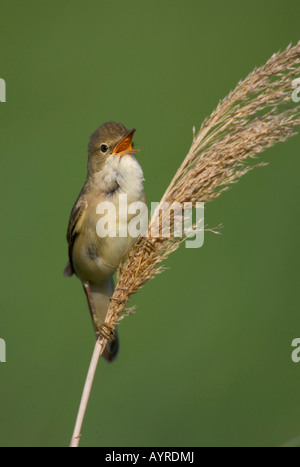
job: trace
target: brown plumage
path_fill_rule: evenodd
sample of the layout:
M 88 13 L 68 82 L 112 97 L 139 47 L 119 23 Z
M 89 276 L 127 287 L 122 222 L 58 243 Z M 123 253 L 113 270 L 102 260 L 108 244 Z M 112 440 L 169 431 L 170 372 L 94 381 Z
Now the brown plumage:
M 88 168 L 86 181 L 75 203 L 71 212 L 67 233 L 69 261 L 64 271 L 65 276 L 70 277 L 75 273 L 82 283 L 86 294 L 96 334 L 98 335 L 102 328 L 114 289 L 113 276 L 120 262 L 124 258 L 135 239 L 129 236 L 123 238 L 118 236 L 102 238 L 98 236 L 96 229 L 99 218 L 97 214 L 97 206 L 102 202 L 110 201 L 118 209 L 119 194 L 127 194 L 128 202 L 145 200 L 143 185 L 143 173 L 135 157 L 131 144 L 134 130 L 129 131 L 123 124 L 112 122 L 107 122 L 98 128 L 91 136 L 88 151 Z M 113 361 L 118 352 L 119 344 L 117 333 L 112 334 L 103 354 L 107 361 Z M 117 226 L 121 222 L 117 214 Z

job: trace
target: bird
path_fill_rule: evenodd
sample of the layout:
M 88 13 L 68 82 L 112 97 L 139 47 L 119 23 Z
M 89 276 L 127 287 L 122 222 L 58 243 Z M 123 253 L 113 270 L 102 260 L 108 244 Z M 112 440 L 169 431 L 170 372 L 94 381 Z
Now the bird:
M 67 231 L 68 254 L 69 259 L 64 271 L 64 276 L 69 277 L 75 274 L 81 282 L 86 295 L 96 337 L 100 334 L 114 290 L 114 283 L 113 276 L 121 262 L 125 257 L 136 238 L 130 235 L 128 229 L 128 224 L 132 216 L 125 216 L 118 211 L 120 195 L 127 195 L 127 208 L 130 203 L 139 202 L 146 203 L 143 171 L 136 157 L 137 149 L 133 149 L 133 137 L 136 128 L 129 130 L 121 123 L 111 121 L 103 124 L 91 135 L 88 146 L 88 159 L 86 180 L 79 194 L 71 211 Z M 105 236 L 98 236 L 97 225 L 99 219 L 98 206 L 109 201 L 116 209 L 116 227 L 126 231 L 127 235 Z M 119 351 L 119 335 L 115 331 L 107 343 L 102 357 L 108 362 L 115 361 Z

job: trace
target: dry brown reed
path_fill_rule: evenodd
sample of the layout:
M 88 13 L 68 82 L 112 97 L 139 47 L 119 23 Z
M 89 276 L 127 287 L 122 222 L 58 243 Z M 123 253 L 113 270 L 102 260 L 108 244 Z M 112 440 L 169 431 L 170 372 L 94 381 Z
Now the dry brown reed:
M 221 102 L 211 116 L 205 120 L 196 136 L 186 157 L 173 178 L 150 221 L 148 236 L 140 238 L 131 249 L 125 262 L 119 267 L 117 285 L 107 315 L 105 327 L 110 329 L 112 333 L 117 323 L 126 315 L 126 305 L 131 295 L 138 291 L 146 282 L 162 271 L 161 264 L 183 241 L 178 238 L 154 238 L 151 234 L 151 227 L 156 222 L 160 211 L 164 211 L 164 203 L 208 202 L 216 198 L 233 183 L 250 170 L 262 164 L 251 164 L 251 160 L 263 151 L 279 142 L 283 142 L 296 133 L 296 129 L 300 126 L 300 105 L 293 102 L 291 97 L 293 90 L 292 83 L 294 79 L 300 76 L 300 41 L 295 47 L 289 46 L 284 52 L 275 54 L 261 67 L 256 69 L 244 80 L 239 82 L 235 89 Z
M 164 213 L 164 203 L 208 202 L 216 198 L 233 183 L 258 164 L 250 163 L 258 154 L 277 143 L 282 142 L 293 136 L 300 125 L 300 104 L 292 102 L 293 80 L 300 76 L 300 41 L 295 47 L 289 46 L 285 51 L 275 54 L 261 67 L 256 69 L 244 80 L 239 82 L 235 89 L 219 104 L 214 112 L 205 120 L 193 141 L 190 150 L 173 178 L 149 223 L 148 236 L 139 238 L 129 252 L 127 258 L 119 267 L 117 283 L 101 334 L 97 342 L 94 355 L 94 362 L 90 368 L 88 380 L 83 398 L 83 403 L 78 418 L 71 445 L 75 446 L 79 444 L 80 429 L 93 377 L 99 357 L 103 351 L 108 339 L 114 335 L 116 324 L 130 312 L 126 305 L 131 295 L 135 293 L 150 279 L 163 270 L 161 263 L 176 249 L 185 238 L 165 237 L 154 237 L 151 233 L 153 225 L 157 222 L 160 211 Z

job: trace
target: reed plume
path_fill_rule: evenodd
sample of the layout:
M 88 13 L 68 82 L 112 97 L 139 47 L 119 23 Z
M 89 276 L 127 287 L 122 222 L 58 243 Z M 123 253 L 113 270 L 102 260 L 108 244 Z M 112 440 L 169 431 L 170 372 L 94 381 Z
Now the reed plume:
M 225 99 L 221 101 L 214 112 L 205 120 L 193 141 L 190 149 L 163 196 L 150 221 L 147 236 L 139 238 L 130 251 L 125 261 L 119 266 L 117 283 L 101 334 L 98 339 L 89 373 L 89 381 L 95 370 L 98 360 L 109 338 L 113 336 L 116 324 L 130 312 L 126 305 L 131 295 L 135 293 L 150 279 L 162 271 L 162 262 L 187 238 L 163 237 L 153 237 L 152 228 L 159 219 L 159 212 L 164 212 L 164 203 L 195 203 L 199 201 L 206 203 L 216 198 L 233 183 L 252 169 L 262 164 L 252 163 L 259 153 L 279 142 L 283 142 L 295 134 L 300 124 L 300 104 L 292 102 L 293 80 L 300 76 L 300 41 L 295 47 L 289 46 L 285 51 L 275 54 L 262 66 L 256 69 L 244 80 L 239 82 L 235 89 Z M 81 413 L 73 437 L 73 445 L 77 444 L 83 417 Z M 91 382 L 83 397 L 82 412 L 84 412 L 91 386 Z
M 156 222 L 160 209 L 163 213 L 165 203 L 208 202 L 216 198 L 233 183 L 250 170 L 262 164 L 251 164 L 249 159 L 253 159 L 261 152 L 279 142 L 283 142 L 296 133 L 296 129 L 300 126 L 300 105 L 293 102 L 291 96 L 293 91 L 292 84 L 294 79 L 300 76 L 300 40 L 295 47 L 289 46 L 284 52 L 275 54 L 261 67 L 256 69 L 244 80 L 239 82 L 235 89 L 221 102 L 211 116 L 205 120 L 194 140 L 188 153 L 171 182 L 150 221 L 148 236 L 140 238 L 131 249 L 124 264 L 119 267 L 117 284 L 106 319 L 106 325 L 113 332 L 115 324 L 123 318 L 126 304 L 131 295 L 162 270 L 160 265 L 170 253 L 177 249 L 183 239 L 175 238 L 152 238 L 151 233 L 151 226 Z

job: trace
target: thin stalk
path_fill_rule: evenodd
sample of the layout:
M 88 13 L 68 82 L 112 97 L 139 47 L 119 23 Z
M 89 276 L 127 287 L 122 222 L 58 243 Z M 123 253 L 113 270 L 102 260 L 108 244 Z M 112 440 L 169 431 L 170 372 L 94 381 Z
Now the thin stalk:
M 83 391 L 79 408 L 74 429 L 73 435 L 71 440 L 70 447 L 78 447 L 80 442 L 81 434 L 81 430 L 87 407 L 95 374 L 100 356 L 101 356 L 105 347 L 107 340 L 103 338 L 97 340 L 95 346 L 91 360 Z

